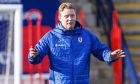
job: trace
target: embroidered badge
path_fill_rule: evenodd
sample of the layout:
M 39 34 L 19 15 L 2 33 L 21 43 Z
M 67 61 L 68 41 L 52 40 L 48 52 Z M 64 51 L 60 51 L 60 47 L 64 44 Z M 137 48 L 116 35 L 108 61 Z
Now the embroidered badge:
M 78 37 L 78 41 L 81 43 L 83 41 L 82 37 Z

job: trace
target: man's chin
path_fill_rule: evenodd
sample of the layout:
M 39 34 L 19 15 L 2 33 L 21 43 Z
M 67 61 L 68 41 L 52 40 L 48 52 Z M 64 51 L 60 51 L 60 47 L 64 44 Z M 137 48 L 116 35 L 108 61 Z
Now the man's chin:
M 69 26 L 65 29 L 69 30 L 73 30 L 75 28 L 73 26 Z

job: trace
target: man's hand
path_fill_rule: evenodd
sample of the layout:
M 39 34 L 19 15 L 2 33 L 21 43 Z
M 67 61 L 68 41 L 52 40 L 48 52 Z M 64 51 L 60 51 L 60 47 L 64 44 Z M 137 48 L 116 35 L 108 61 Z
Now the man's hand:
M 110 54 L 111 59 L 112 58 L 116 58 L 125 57 L 125 52 L 124 54 L 123 50 L 118 49 L 114 51 Z
M 32 46 L 29 50 L 29 52 L 30 56 L 34 58 L 35 57 L 39 54 L 36 49 L 35 50 Z

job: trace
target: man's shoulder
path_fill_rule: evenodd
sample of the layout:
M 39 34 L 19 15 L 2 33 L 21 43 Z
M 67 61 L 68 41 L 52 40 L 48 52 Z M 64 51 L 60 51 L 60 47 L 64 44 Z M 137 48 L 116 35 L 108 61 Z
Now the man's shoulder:
M 44 37 L 49 37 L 50 36 L 53 29 L 51 30 L 50 30 L 44 34 Z
M 83 28 L 83 33 L 86 34 L 91 37 L 97 37 L 94 33 L 89 30 L 85 28 Z
M 51 37 L 56 35 L 57 34 L 56 30 L 57 32 L 56 28 L 53 28 L 53 29 L 47 32 L 44 36 L 47 37 Z
M 49 35 L 52 34 L 55 30 L 55 28 L 52 29 L 45 34 Z
M 82 29 L 84 33 L 93 34 L 91 31 L 85 28 L 82 28 Z

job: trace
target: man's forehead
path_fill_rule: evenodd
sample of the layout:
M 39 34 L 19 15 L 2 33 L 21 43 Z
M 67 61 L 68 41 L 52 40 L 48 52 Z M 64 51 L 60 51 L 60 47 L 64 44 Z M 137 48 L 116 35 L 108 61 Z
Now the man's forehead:
M 75 9 L 71 9 L 65 8 L 63 9 L 65 10 L 59 12 L 70 11 L 75 11 Z
M 75 13 L 75 10 L 73 9 L 65 9 L 59 13 L 63 14 L 65 13 L 66 14 L 72 13 Z

